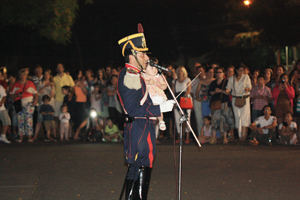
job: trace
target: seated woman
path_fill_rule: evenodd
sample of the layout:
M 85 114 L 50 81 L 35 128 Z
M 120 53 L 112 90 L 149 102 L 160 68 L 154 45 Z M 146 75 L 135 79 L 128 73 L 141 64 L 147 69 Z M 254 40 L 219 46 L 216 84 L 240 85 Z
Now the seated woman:
M 297 124 L 291 120 L 293 120 L 293 115 L 291 112 L 287 112 L 285 116 L 285 121 L 279 125 L 278 130 L 279 136 L 282 144 L 287 144 L 287 145 L 291 144 L 295 144 L 298 142 L 297 137 L 297 133 L 296 135 L 297 129 Z

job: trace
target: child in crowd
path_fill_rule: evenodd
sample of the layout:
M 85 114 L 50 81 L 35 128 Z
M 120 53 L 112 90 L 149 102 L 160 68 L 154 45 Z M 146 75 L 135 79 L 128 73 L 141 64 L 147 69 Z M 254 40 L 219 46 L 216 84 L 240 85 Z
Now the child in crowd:
M 287 145 L 291 144 L 295 144 L 298 142 L 297 137 L 297 133 L 296 135 L 297 129 L 297 125 L 296 123 L 291 120 L 293 120 L 293 116 L 291 112 L 287 112 L 285 116 L 285 121 L 279 125 L 278 130 L 279 136 L 282 144 L 287 144 Z
M 122 135 L 121 135 L 117 126 L 118 125 L 113 124 L 113 122 L 111 118 L 107 118 L 107 124 L 104 131 L 105 133 L 102 139 L 103 142 L 107 142 L 110 141 L 114 142 L 118 142 L 123 139 Z
M 152 67 L 148 62 L 148 64 L 145 71 L 141 74 L 144 79 L 149 92 L 149 93 L 154 105 L 158 105 L 167 100 L 167 98 L 163 90 L 165 90 L 167 87 L 166 83 L 164 82 L 162 78 L 158 73 L 158 71 L 156 67 Z M 164 121 L 163 118 L 163 114 L 162 112 L 160 117 L 158 117 L 159 123 L 159 129 L 163 131 L 166 130 L 166 126 Z M 158 63 L 158 62 L 155 58 L 154 60 L 156 60 L 153 62 Z
M 7 143 L 5 144 L 9 144 L 11 143 L 8 139 L 7 141 L 6 135 L 7 131 L 11 124 L 11 120 L 6 109 L 4 105 L 4 103 L 6 100 L 6 93 L 3 86 L 1 84 L 0 87 L 0 120 L 2 123 L 2 133 L 0 137 L 0 142 Z
M 62 92 L 65 96 L 64 97 L 63 104 L 65 104 L 68 108 L 68 112 L 70 113 L 71 119 L 72 117 L 74 112 L 75 100 L 76 99 L 75 95 L 72 95 L 71 93 L 71 87 L 69 86 L 63 86 L 62 88 Z M 71 100 L 68 99 L 71 98 Z M 72 96 L 72 99 L 71 97 Z
M 68 112 L 68 108 L 66 104 L 63 104 L 61 107 L 61 113 L 59 117 L 60 123 L 60 141 L 63 141 L 64 136 L 65 138 L 66 139 L 64 140 L 69 141 L 69 129 L 70 125 L 69 122 L 70 118 L 70 114 Z
M 102 97 L 102 95 L 103 94 L 99 93 L 100 89 L 100 85 L 93 85 L 94 89 L 93 89 L 90 97 L 91 107 L 92 108 L 93 108 L 97 111 L 98 115 L 101 115 L 101 106 L 100 102 Z
M 44 95 L 42 98 L 43 104 L 40 108 L 40 112 L 43 116 L 43 120 L 45 129 L 47 133 L 47 137 L 45 140 L 45 141 L 49 141 L 53 140 L 53 138 L 50 137 L 50 133 L 51 129 L 52 129 L 54 137 L 54 142 L 55 141 L 56 135 L 56 128 L 54 118 L 54 108 L 49 104 L 51 99 L 49 95 Z
M 203 118 L 203 122 L 204 126 L 202 126 L 200 136 L 198 137 L 199 141 L 203 144 L 203 143 L 207 143 L 211 141 L 212 141 L 213 135 L 214 135 L 216 134 L 212 134 L 212 130 L 213 131 L 211 127 L 211 118 L 210 116 L 206 116 Z
M 65 105 L 67 106 L 67 110 L 70 116 L 69 127 L 70 125 L 69 130 L 69 137 L 73 136 L 72 135 L 73 120 L 74 116 L 74 112 L 75 102 L 76 98 L 74 94 L 73 96 L 71 93 L 71 87 L 66 85 L 62 87 L 62 92 L 65 96 L 64 95 L 63 105 Z M 69 99 L 69 98 L 71 98 L 70 102 Z

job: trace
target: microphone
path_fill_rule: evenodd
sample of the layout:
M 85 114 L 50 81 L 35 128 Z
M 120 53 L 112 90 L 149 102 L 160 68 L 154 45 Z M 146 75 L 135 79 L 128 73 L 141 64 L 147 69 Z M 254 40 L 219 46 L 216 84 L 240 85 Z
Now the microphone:
M 154 62 L 154 61 L 150 59 L 149 62 L 150 66 L 156 67 L 158 69 L 166 71 L 172 73 L 172 71 L 170 71 L 170 70 L 155 63 Z

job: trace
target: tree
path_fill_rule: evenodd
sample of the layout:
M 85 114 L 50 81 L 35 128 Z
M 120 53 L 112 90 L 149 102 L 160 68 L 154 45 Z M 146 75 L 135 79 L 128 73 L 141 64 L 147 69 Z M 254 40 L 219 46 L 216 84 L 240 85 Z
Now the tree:
M 4 0 L 0 2 L 0 24 L 4 25 L 15 25 L 22 26 L 38 30 L 38 31 L 41 36 L 54 41 L 57 43 L 65 44 L 69 43 L 71 38 L 72 34 L 71 28 L 75 22 L 77 12 L 79 8 L 78 4 L 78 0 L 49 0 L 45 1 L 35 0 L 28 0 L 24 1 L 20 0 Z M 85 3 L 93 3 L 93 0 L 86 0 Z
M 249 7 L 242 5 L 235 0 L 233 0 L 231 4 L 236 15 L 249 23 L 249 27 L 253 30 L 258 31 L 262 31 L 259 37 L 260 41 L 268 45 L 280 47 L 281 46 L 291 46 L 296 45 L 300 43 L 300 39 L 298 35 L 300 31 L 300 27 L 298 25 L 300 22 L 300 12 L 299 14 L 300 3 L 294 0 L 253 0 Z

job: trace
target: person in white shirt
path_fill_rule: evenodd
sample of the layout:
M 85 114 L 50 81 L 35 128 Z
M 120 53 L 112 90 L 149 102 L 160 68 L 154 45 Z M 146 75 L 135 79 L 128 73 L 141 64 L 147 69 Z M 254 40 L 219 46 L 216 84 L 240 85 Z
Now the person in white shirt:
M 277 125 L 277 119 L 275 116 L 271 116 L 271 108 L 269 105 L 265 105 L 263 109 L 264 116 L 261 116 L 256 119 L 255 120 L 249 127 L 252 131 L 250 135 L 251 138 L 250 143 L 254 144 L 252 145 L 256 145 L 259 143 L 263 143 L 267 144 L 272 145 L 272 140 L 273 142 L 276 138 L 276 134 L 275 129 Z
M 60 141 L 63 141 L 64 136 L 65 138 L 65 140 L 68 141 L 69 139 L 68 135 L 69 131 L 70 124 L 69 126 L 70 114 L 68 112 L 68 108 L 66 104 L 63 104 L 61 107 L 61 114 L 59 115 L 60 125 Z
M 297 137 L 297 133 L 296 135 L 297 130 L 297 126 L 296 122 L 293 122 L 293 115 L 291 112 L 287 112 L 285 116 L 285 118 L 284 122 L 279 124 L 278 130 L 279 136 L 282 144 L 295 144 L 298 142 Z
M 2 133 L 0 137 L 0 142 L 6 143 L 8 144 L 12 143 L 8 140 L 7 141 L 6 134 L 8 129 L 11 124 L 11 120 L 6 109 L 4 105 L 4 103 L 6 100 L 6 93 L 2 85 L 0 85 L 0 120 L 2 123 Z

